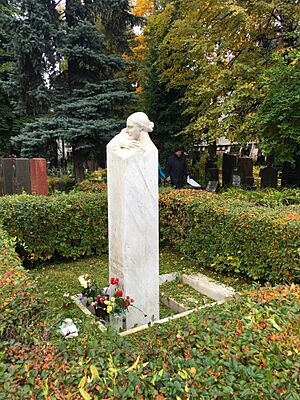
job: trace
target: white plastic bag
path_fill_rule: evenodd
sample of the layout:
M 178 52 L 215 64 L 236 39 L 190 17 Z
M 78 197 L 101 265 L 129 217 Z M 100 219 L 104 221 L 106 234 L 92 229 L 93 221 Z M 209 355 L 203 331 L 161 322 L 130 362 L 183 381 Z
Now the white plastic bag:
M 78 330 L 72 319 L 68 318 L 66 318 L 63 322 L 60 328 L 62 335 L 66 338 L 78 337 Z
M 200 188 L 202 186 L 199 184 L 194 180 L 188 176 L 187 179 L 187 183 L 192 186 L 196 188 Z

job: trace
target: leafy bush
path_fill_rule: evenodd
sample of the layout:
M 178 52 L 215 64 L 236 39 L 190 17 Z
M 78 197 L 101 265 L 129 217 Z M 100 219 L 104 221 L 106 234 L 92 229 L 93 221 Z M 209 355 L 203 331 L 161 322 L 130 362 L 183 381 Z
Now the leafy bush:
M 0 286 L 1 290 L 0 301 L 0 342 L 5 341 L 24 342 L 33 326 L 43 303 L 32 280 L 24 270 L 14 248 L 15 242 L 8 237 L 7 233 L 0 227 Z
M 52 194 L 56 192 L 54 191 L 64 192 L 68 193 L 69 192 L 74 188 L 75 184 L 75 179 L 72 177 L 68 175 L 64 175 L 62 176 L 48 176 L 48 185 L 49 193 Z
M 6 196 L 0 199 L 0 218 L 4 227 L 12 237 L 17 237 L 17 246 L 22 257 L 32 261 L 49 259 L 55 256 L 76 258 L 85 255 L 107 251 L 107 207 L 105 194 L 73 193 L 54 195 L 49 197 L 24 195 L 16 196 Z
M 132 337 L 122 338 L 110 333 L 103 335 L 97 334 L 96 329 L 89 335 L 65 343 L 61 342 L 58 347 L 45 343 L 33 347 L 2 345 L 0 373 L 1 399 L 9 400 L 18 398 L 73 399 L 194 399 L 198 398 L 205 399 L 285 399 L 296 400 L 299 396 L 299 364 L 300 341 L 298 318 L 300 310 L 299 306 L 300 286 L 294 285 L 260 289 L 226 302 L 220 306 L 201 310 L 185 318 L 152 328 Z
M 252 202 L 258 205 L 262 205 L 272 207 L 287 205 L 300 205 L 300 189 L 287 189 L 289 188 L 279 190 L 271 189 L 267 189 L 255 191 L 247 191 L 240 189 L 232 188 L 221 193 L 221 196 L 227 199 L 235 198 Z
M 202 265 L 213 268 L 218 271 L 233 272 L 255 280 L 275 282 L 300 280 L 300 215 L 296 207 L 259 207 L 254 204 L 236 199 L 225 199 L 220 196 L 203 191 L 183 190 L 165 190 L 160 197 L 160 231 L 162 244 L 170 244 L 185 254 L 199 261 Z M 12 237 L 17 237 L 17 247 L 20 254 L 31 261 L 49 259 L 56 256 L 77 258 L 81 256 L 107 251 L 107 207 L 105 190 L 98 193 L 75 193 L 55 195 L 47 198 L 27 195 L 5 197 L 0 199 L 0 218 L 3 222 L 4 227 Z
M 174 245 L 187 255 L 196 259 L 202 264 L 221 271 L 240 274 L 255 280 L 275 282 L 300 280 L 300 215 L 295 208 L 268 208 L 260 207 L 238 200 L 223 199 L 218 196 L 208 196 L 202 192 L 195 195 L 190 191 L 172 192 L 161 197 L 161 241 Z
M 93 192 L 98 192 L 102 190 L 106 190 L 107 188 L 107 169 L 100 169 L 102 170 L 97 170 L 91 173 L 88 178 L 77 184 L 74 190 L 76 191 Z

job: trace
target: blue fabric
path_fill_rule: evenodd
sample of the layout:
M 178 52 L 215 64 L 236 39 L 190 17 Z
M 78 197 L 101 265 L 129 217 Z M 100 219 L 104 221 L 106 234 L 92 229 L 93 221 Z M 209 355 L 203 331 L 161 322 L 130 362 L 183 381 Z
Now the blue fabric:
M 159 163 L 158 162 L 158 167 L 159 177 L 163 179 L 164 181 L 166 178 L 166 176 L 163 171 Z

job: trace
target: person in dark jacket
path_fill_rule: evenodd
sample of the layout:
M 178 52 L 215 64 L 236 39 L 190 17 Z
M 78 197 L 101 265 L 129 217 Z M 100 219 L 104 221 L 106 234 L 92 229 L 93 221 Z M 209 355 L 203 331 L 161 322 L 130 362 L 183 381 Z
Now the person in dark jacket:
M 176 188 L 181 188 L 186 184 L 186 180 L 188 175 L 188 170 L 186 161 L 182 150 L 180 149 L 176 149 L 174 153 L 168 158 L 167 163 L 167 176 L 170 176 L 171 184 L 173 186 Z

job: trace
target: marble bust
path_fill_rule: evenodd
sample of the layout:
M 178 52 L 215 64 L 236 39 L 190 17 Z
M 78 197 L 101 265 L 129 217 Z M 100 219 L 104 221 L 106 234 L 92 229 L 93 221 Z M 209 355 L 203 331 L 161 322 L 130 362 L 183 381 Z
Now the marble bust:
M 145 113 L 141 112 L 135 112 L 127 118 L 126 128 L 122 129 L 120 133 L 115 136 L 109 143 L 110 147 L 115 151 L 122 149 L 128 150 L 133 149 L 140 151 L 146 151 L 147 147 L 152 144 L 152 142 L 148 134 L 153 131 L 154 123 L 150 121 L 148 117 Z

